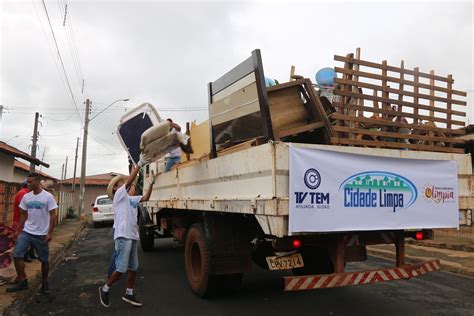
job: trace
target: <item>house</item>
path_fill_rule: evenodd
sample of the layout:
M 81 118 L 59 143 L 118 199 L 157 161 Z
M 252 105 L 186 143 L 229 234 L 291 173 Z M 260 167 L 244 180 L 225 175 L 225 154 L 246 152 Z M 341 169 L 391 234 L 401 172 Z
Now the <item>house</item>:
M 86 218 L 91 218 L 92 214 L 92 206 L 95 201 L 96 197 L 100 195 L 107 195 L 106 190 L 108 185 L 112 178 L 113 178 L 120 173 L 110 172 L 109 173 L 87 176 L 85 178 L 84 210 L 85 212 Z M 78 213 L 80 200 L 79 198 L 80 188 L 80 177 L 75 178 L 71 178 L 61 181 L 61 191 L 66 192 L 71 192 L 73 196 L 72 197 L 72 204 Z M 73 182 L 74 184 L 74 191 L 73 188 Z
M 30 172 L 29 169 L 30 169 L 29 165 L 26 164 L 16 159 L 14 161 L 14 167 L 13 182 L 18 183 L 22 183 Z M 55 191 L 59 188 L 57 186 L 59 180 L 43 172 L 36 170 L 34 171 L 38 173 L 42 176 L 46 183 L 46 188 L 51 191 Z
M 47 167 L 50 165 L 2 141 L 0 141 L 0 222 L 8 225 L 11 224 L 13 213 L 13 207 L 15 194 L 18 192 L 21 187 L 20 183 L 24 180 L 25 177 L 20 178 L 15 172 L 15 164 L 16 158 L 21 158 L 38 166 L 39 165 Z
M 37 166 L 41 165 L 49 168 L 49 164 L 45 163 L 38 159 L 0 140 L 0 180 L 6 182 L 13 183 L 11 182 L 20 183 L 24 180 L 15 181 L 15 177 L 14 172 L 15 168 L 14 167 L 15 158 L 20 158 L 32 163 Z

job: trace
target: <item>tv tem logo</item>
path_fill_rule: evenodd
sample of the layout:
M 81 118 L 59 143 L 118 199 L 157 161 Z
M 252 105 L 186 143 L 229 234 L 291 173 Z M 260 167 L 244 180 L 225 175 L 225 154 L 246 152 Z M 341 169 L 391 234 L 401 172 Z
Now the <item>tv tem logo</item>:
M 319 172 L 314 168 L 310 168 L 304 173 L 303 180 L 306 187 L 312 191 L 306 192 L 294 192 L 295 196 L 296 208 L 309 209 L 329 209 L 330 197 L 330 193 L 316 192 L 313 191 L 320 187 L 321 181 L 321 176 Z
M 321 181 L 321 177 L 319 173 L 316 169 L 311 168 L 306 171 L 304 177 L 304 182 L 306 186 L 310 189 L 314 190 L 318 188 L 320 185 Z

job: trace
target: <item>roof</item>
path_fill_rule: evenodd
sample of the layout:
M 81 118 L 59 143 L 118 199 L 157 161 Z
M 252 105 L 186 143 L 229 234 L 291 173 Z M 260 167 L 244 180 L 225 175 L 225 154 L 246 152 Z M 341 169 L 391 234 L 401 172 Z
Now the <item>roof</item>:
M 102 174 L 87 176 L 85 178 L 85 185 L 90 185 L 107 186 L 112 178 L 113 178 L 117 175 L 121 175 L 120 173 L 112 172 L 108 173 Z M 72 184 L 74 178 L 70 178 L 63 181 L 62 180 L 62 184 Z M 75 180 L 75 184 L 78 185 L 80 184 L 80 177 L 76 177 Z
M 42 165 L 48 168 L 49 168 L 49 164 L 46 163 L 14 147 L 9 145 L 6 143 L 2 141 L 0 141 L 0 152 L 16 157 L 21 158 L 30 162 L 31 162 L 36 165 Z
M 30 168 L 30 166 L 17 160 L 14 160 L 14 167 L 25 171 L 29 172 Z M 45 178 L 47 178 L 53 180 L 57 180 L 57 179 L 43 172 L 37 171 L 38 170 L 34 171 L 39 174 Z

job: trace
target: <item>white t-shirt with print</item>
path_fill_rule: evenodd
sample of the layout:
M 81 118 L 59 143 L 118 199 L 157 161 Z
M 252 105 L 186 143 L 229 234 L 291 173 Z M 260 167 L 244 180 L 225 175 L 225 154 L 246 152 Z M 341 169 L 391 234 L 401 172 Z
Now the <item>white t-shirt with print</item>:
M 124 184 L 117 190 L 114 196 L 113 202 L 114 214 L 114 240 L 120 237 L 130 239 L 139 240 L 137 217 L 138 212 L 137 207 L 142 197 L 143 196 L 129 196 Z
M 24 226 L 23 232 L 24 231 L 33 235 L 47 235 L 49 229 L 50 219 L 50 212 L 58 207 L 58 206 L 52 194 L 44 190 L 42 190 L 39 194 L 35 195 L 33 191 L 31 191 L 23 196 L 19 206 L 22 209 L 28 212 L 28 216 Z

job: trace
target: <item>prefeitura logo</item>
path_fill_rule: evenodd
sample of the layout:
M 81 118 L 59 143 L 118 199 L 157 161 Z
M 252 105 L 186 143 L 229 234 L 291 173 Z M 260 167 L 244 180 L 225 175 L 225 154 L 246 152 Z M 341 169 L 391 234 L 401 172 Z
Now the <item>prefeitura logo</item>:
M 353 175 L 344 180 L 340 186 L 338 191 L 343 191 L 343 206 L 346 208 L 391 208 L 395 213 L 397 209 L 408 208 L 416 201 L 418 194 L 416 187 L 409 179 L 403 176 L 393 173 L 381 171 L 368 171 Z
M 424 199 L 429 202 L 433 202 L 438 204 L 447 203 L 451 203 L 455 202 L 454 188 L 453 187 L 449 187 L 437 186 L 429 184 L 426 184 L 423 189 L 424 191 Z

